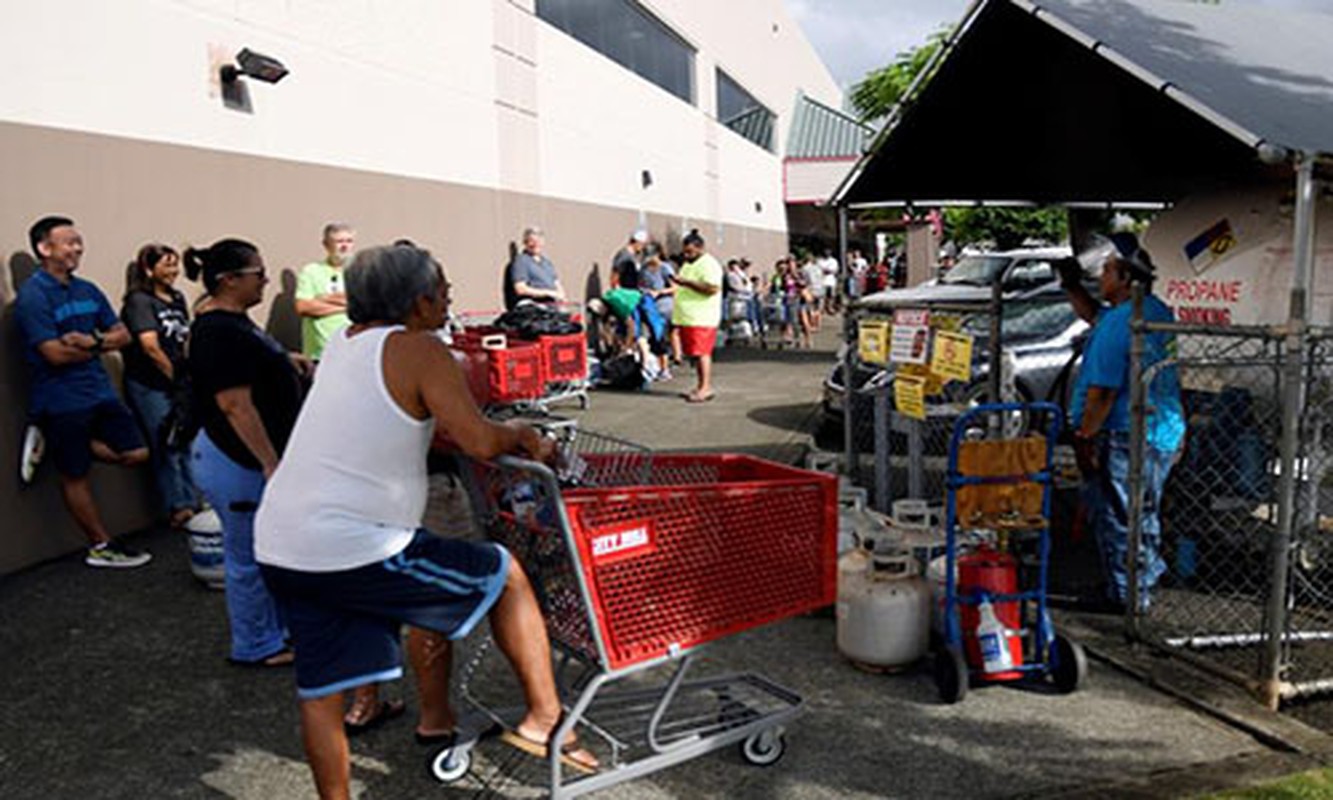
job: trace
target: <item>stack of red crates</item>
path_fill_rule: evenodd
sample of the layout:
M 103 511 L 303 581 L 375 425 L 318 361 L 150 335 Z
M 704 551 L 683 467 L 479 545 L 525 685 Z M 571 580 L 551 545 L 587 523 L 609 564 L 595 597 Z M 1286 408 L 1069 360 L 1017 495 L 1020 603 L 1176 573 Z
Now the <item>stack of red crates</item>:
M 542 397 L 547 381 L 542 347 L 534 343 L 510 340 L 503 332 L 493 328 L 475 327 L 455 335 L 453 349 L 462 356 L 462 362 L 474 399 L 481 405 L 501 405 Z
M 587 341 L 584 332 L 540 336 L 534 341 L 519 340 L 501 329 L 488 325 L 468 325 L 463 332 L 455 336 L 453 348 L 458 354 L 466 372 L 473 395 L 479 405 L 500 405 L 540 398 L 551 385 L 581 382 L 587 379 L 588 371 Z M 582 314 L 572 313 L 571 319 L 582 323 Z M 463 315 L 480 318 L 488 315 L 479 313 Z

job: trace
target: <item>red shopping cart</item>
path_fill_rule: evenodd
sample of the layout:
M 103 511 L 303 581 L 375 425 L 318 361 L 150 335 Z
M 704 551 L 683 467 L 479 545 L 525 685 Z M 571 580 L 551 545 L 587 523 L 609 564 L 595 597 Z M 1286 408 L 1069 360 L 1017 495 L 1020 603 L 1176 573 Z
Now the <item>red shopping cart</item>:
M 701 644 L 831 604 L 836 594 L 837 487 L 835 478 L 741 455 L 656 455 L 629 443 L 569 427 L 562 430 L 562 466 L 555 471 L 536 463 L 507 458 L 467 470 L 473 506 L 485 530 L 521 561 L 535 588 L 557 655 L 565 718 L 552 738 L 558 742 L 578 726 L 580 741 L 604 752 L 602 772 L 565 779 L 558 752 L 547 758 L 551 797 L 571 797 L 639 777 L 735 743 L 748 763 L 765 766 L 778 762 L 786 748 L 784 725 L 802 710 L 803 700 L 793 692 L 753 672 L 685 679 Z M 459 692 L 474 712 L 502 725 L 512 725 L 522 709 L 502 709 L 483 697 L 475 681 L 486 647 L 464 667 Z M 435 752 L 428 765 L 441 782 L 461 781 L 471 767 L 475 739 Z M 644 686 L 657 666 L 670 671 L 665 683 Z

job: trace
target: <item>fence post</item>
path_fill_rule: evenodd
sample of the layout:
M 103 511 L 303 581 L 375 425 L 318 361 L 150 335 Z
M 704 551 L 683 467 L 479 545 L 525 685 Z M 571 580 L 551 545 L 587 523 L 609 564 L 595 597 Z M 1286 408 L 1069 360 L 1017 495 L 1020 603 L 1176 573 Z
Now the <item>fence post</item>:
M 889 410 L 889 401 L 891 384 L 875 388 L 873 395 L 874 459 L 874 485 L 873 500 L 875 508 L 882 513 L 888 513 L 890 506 L 890 491 L 891 465 L 890 456 L 891 444 Z
M 1313 156 L 1302 154 L 1297 157 L 1296 207 L 1293 239 L 1293 276 L 1289 316 L 1282 356 L 1282 389 L 1280 467 L 1278 494 L 1278 523 L 1270 555 L 1269 593 L 1265 618 L 1265 643 L 1260 679 L 1261 700 L 1271 709 L 1277 710 L 1282 699 L 1283 643 L 1286 621 L 1291 546 L 1295 516 L 1295 502 L 1298 480 L 1300 423 L 1305 402 L 1304 362 L 1314 250 L 1316 185 Z
M 1129 521 L 1127 551 L 1128 590 L 1126 620 L 1126 634 L 1133 641 L 1139 641 L 1140 608 L 1142 601 L 1139 579 L 1141 564 L 1144 454 L 1146 445 L 1146 388 L 1143 384 L 1143 357 L 1146 334 L 1143 317 L 1144 286 L 1137 280 L 1132 287 L 1132 305 L 1129 388 L 1130 392 L 1129 477 Z
M 858 324 L 856 316 L 849 308 L 843 319 L 844 337 L 845 342 L 842 369 L 844 387 L 843 400 L 843 429 L 844 473 L 856 486 L 859 476 L 859 459 L 855 439 L 853 404 L 854 392 L 854 364 L 856 355 Z
M 1001 281 L 997 279 L 992 285 L 990 305 L 989 335 L 990 339 L 990 372 L 988 378 L 988 387 L 989 401 L 993 403 L 1003 402 L 1002 391 L 1003 366 L 1002 361 L 1002 327 L 1003 289 Z

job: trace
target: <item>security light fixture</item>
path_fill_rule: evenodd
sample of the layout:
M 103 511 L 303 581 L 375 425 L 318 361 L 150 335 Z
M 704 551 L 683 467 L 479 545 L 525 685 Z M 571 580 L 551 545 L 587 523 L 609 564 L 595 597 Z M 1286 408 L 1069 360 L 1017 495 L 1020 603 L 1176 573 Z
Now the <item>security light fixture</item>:
M 234 82 L 243 75 L 268 83 L 276 83 L 286 76 L 289 71 L 281 62 L 274 58 L 251 50 L 244 47 L 236 56 L 236 65 L 226 65 L 221 68 L 220 74 L 223 82 L 229 84 Z
M 641 171 L 641 183 L 643 188 L 648 189 L 653 183 L 653 177 L 650 170 L 645 169 Z

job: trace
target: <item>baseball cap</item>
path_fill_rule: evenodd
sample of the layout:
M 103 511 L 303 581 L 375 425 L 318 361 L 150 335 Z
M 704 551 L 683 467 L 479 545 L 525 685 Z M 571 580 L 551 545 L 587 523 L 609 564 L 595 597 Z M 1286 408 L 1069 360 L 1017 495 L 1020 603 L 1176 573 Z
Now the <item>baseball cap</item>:
M 641 229 L 637 229 L 631 233 L 631 241 L 642 244 L 648 242 L 648 235 L 646 231 Z

